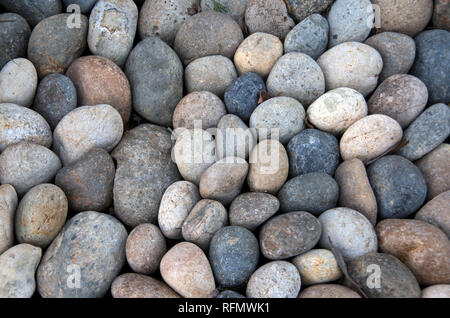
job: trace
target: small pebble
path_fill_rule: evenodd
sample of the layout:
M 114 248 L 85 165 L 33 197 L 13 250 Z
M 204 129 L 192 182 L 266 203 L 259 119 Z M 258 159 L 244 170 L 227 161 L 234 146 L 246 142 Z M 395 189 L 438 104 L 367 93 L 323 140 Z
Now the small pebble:
M 133 273 L 126 273 L 115 278 L 111 286 L 111 293 L 113 298 L 181 298 L 172 289 L 163 282 L 145 275 Z
M 8 184 L 4 184 L 0 186 L 0 255 L 8 249 L 14 245 L 14 240 L 15 236 L 14 231 L 14 221 L 15 213 L 18 203 L 18 199 L 17 194 L 13 186 Z
M 358 293 L 347 287 L 341 285 L 335 284 L 320 284 L 318 285 L 310 286 L 304 290 L 300 293 L 299 298 L 329 298 L 327 299 L 336 298 L 362 298 Z
M 447 191 L 438 195 L 431 200 L 426 203 L 415 215 L 415 219 L 423 221 L 433 225 L 441 229 L 450 239 L 450 191 Z
M 450 284 L 437 284 L 439 285 L 435 285 L 427 287 L 422 290 L 422 298 L 450 298 Z
M 26 20 L 18 14 L 12 13 L 4 13 L 0 15 L 0 20 L 3 28 L 0 31 L 0 46 L 3 48 L 0 52 L 0 71 L 10 60 L 26 56 L 28 41 L 31 34 L 31 30 Z
M 0 71 L 0 103 L 10 103 L 28 107 L 32 105 L 38 83 L 38 77 L 34 65 L 28 60 L 24 58 L 17 58 L 7 63 Z
M 216 157 L 220 159 L 233 156 L 242 158 L 243 159 L 247 159 L 250 153 L 256 144 L 257 138 L 255 131 L 248 128 L 242 120 L 237 116 L 230 114 L 222 117 L 218 123 L 215 137 L 216 139 Z
M 304 286 L 335 281 L 341 278 L 343 274 L 339 267 L 335 257 L 331 251 L 324 249 L 313 249 L 294 258 L 292 262 L 296 267 L 300 274 L 302 282 Z
M 28 0 L 2 0 L 1 3 L 2 6 L 9 11 L 14 12 L 19 14 L 27 20 L 31 27 L 35 27 L 40 21 L 44 19 L 61 13 L 62 9 L 62 5 L 60 0 L 42 0 L 35 2 L 31 2 Z
M 313 14 L 322 12 L 326 10 L 333 2 L 333 0 L 288 0 L 285 2 L 288 7 L 289 12 L 298 22 L 302 21 Z

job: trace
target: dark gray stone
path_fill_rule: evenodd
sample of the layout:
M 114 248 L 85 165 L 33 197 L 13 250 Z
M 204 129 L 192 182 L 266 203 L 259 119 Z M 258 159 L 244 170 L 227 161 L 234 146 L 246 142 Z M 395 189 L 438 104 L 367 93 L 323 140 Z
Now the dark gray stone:
M 368 167 L 367 171 L 370 183 L 374 191 L 377 202 L 378 210 L 378 214 L 382 219 L 391 218 L 404 218 L 414 213 L 421 207 L 425 200 L 427 193 L 427 186 L 424 178 L 419 169 L 411 162 L 403 157 L 395 155 L 389 155 L 377 160 Z
M 287 148 L 289 159 L 290 178 L 303 174 L 314 172 L 323 172 L 333 176 L 340 160 L 339 144 L 336 137 L 331 134 L 314 129 L 306 129 L 301 132 L 292 138 L 288 144 Z
M 91 10 L 94 5 L 97 1 L 98 0 L 63 0 L 64 5 L 68 7 L 69 5 L 74 4 L 80 6 L 81 12 L 81 13 L 86 14 L 90 13 Z
M 246 298 L 246 297 L 234 291 L 230 290 L 224 290 L 218 294 L 217 298 Z
M 225 92 L 224 97 L 225 104 L 228 112 L 237 115 L 244 121 L 248 121 L 253 111 L 258 105 L 259 95 L 261 91 L 266 91 L 266 86 L 262 78 L 257 74 L 249 71 L 238 78 L 229 86 Z
M 417 49 L 415 62 L 411 70 L 411 74 L 421 79 L 427 86 L 429 93 L 429 104 L 433 105 L 440 102 L 445 103 L 450 103 L 450 85 L 448 85 L 450 78 L 450 32 L 443 30 L 436 29 L 422 32 L 415 39 Z
M 339 196 L 339 187 L 335 180 L 329 175 L 325 173 L 308 173 L 294 178 L 285 183 L 278 194 L 278 198 L 281 204 L 281 211 L 285 212 L 296 211 L 306 211 L 311 213 L 317 215 L 336 206 Z
M 326 10 L 333 2 L 333 0 L 289 0 L 284 2 L 287 4 L 289 13 L 294 16 L 295 20 L 299 22 L 303 20 L 309 16 L 315 13 L 320 13 Z
M 1 46 L 0 55 L 0 71 L 6 63 L 18 57 L 25 57 L 27 51 L 28 41 L 31 34 L 31 30 L 30 27 L 25 19 L 19 15 L 14 13 L 5 13 L 0 15 L 0 48 Z
M 32 0 L 0 0 L 0 4 L 4 7 L 9 11 L 17 13 L 24 17 L 31 26 L 32 27 L 36 26 L 40 21 L 46 18 L 51 16 L 56 15 L 62 12 L 62 7 L 61 0 L 38 0 L 40 1 Z
M 259 247 L 257 238 L 248 230 L 239 226 L 229 226 L 223 228 L 216 232 L 211 241 L 209 251 L 209 257 L 216 281 L 221 287 L 236 287 L 244 284 L 255 270 L 258 264 L 259 256 Z
M 47 76 L 40 81 L 34 101 L 33 109 L 43 116 L 47 121 L 53 130 L 64 116 L 77 107 L 77 91 L 72 81 L 67 77 L 61 74 L 55 73 Z
M 140 42 L 131 52 L 126 63 L 125 72 L 130 82 L 133 98 L 133 107 L 143 117 L 153 123 L 164 126 L 171 126 L 173 113 L 178 103 L 183 96 L 183 67 L 177 55 L 167 44 L 157 37 L 149 37 Z

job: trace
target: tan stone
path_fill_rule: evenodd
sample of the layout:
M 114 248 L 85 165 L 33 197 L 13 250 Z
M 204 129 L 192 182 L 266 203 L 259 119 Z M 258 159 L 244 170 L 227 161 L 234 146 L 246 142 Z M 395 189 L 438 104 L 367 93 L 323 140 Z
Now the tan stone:
M 415 219 L 424 221 L 431 224 L 436 226 L 442 230 L 450 238 L 450 191 L 447 191 L 437 196 L 430 201 L 425 204 L 415 215 Z
M 133 273 L 128 273 L 118 276 L 113 282 L 111 288 L 111 293 L 114 298 L 181 298 L 171 288 L 161 281 L 145 275 Z
M 299 298 L 362 298 L 359 294 L 347 287 L 341 285 L 335 284 L 318 284 L 320 285 L 315 285 L 307 288 L 300 293 Z

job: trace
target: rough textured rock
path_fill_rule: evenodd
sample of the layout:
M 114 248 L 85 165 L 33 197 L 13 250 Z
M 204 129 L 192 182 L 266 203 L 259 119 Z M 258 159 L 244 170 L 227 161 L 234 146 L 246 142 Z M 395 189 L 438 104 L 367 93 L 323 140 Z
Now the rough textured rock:
M 172 289 L 163 282 L 145 275 L 133 273 L 126 273 L 115 278 L 111 286 L 111 293 L 113 298 L 181 298 Z
M 10 103 L 28 107 L 32 105 L 38 83 L 38 79 L 35 67 L 29 60 L 22 58 L 17 58 L 10 61 L 0 70 L 0 103 Z
M 288 7 L 289 13 L 294 16 L 294 17 L 298 22 L 302 21 L 309 16 L 315 13 L 320 13 L 326 10 L 331 4 L 334 0 L 289 0 L 285 2 Z
M 415 215 L 415 219 L 423 221 L 431 224 L 439 228 L 450 238 L 450 208 L 449 210 L 450 202 L 450 191 L 442 193 L 426 203 Z
M 336 206 L 339 196 L 339 187 L 335 180 L 328 174 L 320 172 L 314 172 L 301 175 L 293 178 L 284 184 L 278 194 L 278 198 L 281 204 L 281 211 L 285 212 L 296 211 L 306 211 L 311 213 L 317 215 Z
M 11 184 L 20 196 L 25 193 L 34 186 L 51 181 L 61 167 L 61 162 L 55 153 L 45 147 L 37 144 L 26 142 L 20 142 L 10 146 L 4 150 L 0 156 L 0 180 L 1 184 Z
M 14 242 L 14 217 L 18 202 L 17 194 L 13 186 L 8 184 L 4 184 L 0 186 L 0 255 L 8 249 L 13 246 Z
M 28 59 L 33 63 L 37 70 L 39 77 L 42 78 L 51 73 L 64 73 L 73 61 L 82 55 L 87 45 L 86 41 L 88 29 L 88 20 L 86 16 L 80 15 L 80 27 L 69 28 L 68 23 L 72 15 L 68 13 L 52 16 L 47 18 L 39 23 L 33 30 L 29 41 L 28 50 Z
M 226 157 L 235 156 L 243 159 L 247 159 L 257 142 L 257 137 L 255 131 L 248 128 L 242 120 L 237 116 L 230 114 L 222 117 L 218 123 L 215 137 L 216 141 L 216 158 L 221 159 Z
M 3 28 L 0 31 L 0 46 L 3 48 L 0 52 L 0 71 L 6 63 L 13 59 L 26 56 L 28 41 L 31 34 L 31 30 L 26 20 L 20 15 L 13 13 L 4 13 L 0 15 L 0 20 Z
M 36 2 L 27 0 L 2 0 L 1 3 L 2 6 L 9 11 L 17 13 L 24 17 L 32 27 L 36 26 L 40 21 L 48 17 L 56 15 L 62 12 L 62 5 L 60 0 L 41 0 Z
M 103 297 L 107 292 L 113 280 L 119 273 L 125 262 L 125 247 L 127 232 L 124 226 L 115 218 L 107 214 L 95 212 L 82 212 L 70 219 L 46 251 L 37 270 L 37 283 L 39 294 L 45 298 L 94 298 Z
M 443 29 L 447 29 L 445 30 L 450 31 L 450 2 L 447 0 L 435 0 L 434 3 L 434 10 L 432 18 L 433 25 L 438 28 Z
M 388 220 L 384 220 L 377 224 L 376 230 L 379 240 L 380 252 L 391 254 L 398 258 L 409 267 L 421 285 L 425 286 L 437 284 L 450 284 L 450 242 L 447 236 L 440 230 L 436 227 L 432 225 L 419 220 L 399 219 L 392 219 Z
M 324 249 L 313 249 L 294 258 L 292 262 L 299 271 L 303 285 L 309 285 L 321 283 L 325 283 L 337 280 L 342 277 L 343 274 L 339 267 L 335 257 L 331 251 Z
M 448 284 L 439 284 L 437 285 L 430 286 L 428 287 L 423 289 L 422 292 L 422 298 L 450 298 L 450 285 Z
M 202 11 L 216 11 L 224 13 L 229 15 L 242 27 L 244 27 L 244 18 L 245 10 L 248 4 L 248 0 L 200 0 L 200 4 Z
M 104 211 L 111 206 L 115 171 L 114 163 L 110 155 L 104 150 L 100 148 L 94 148 L 90 150 L 77 161 L 70 165 L 66 166 L 57 172 L 55 183 L 66 193 L 70 209 L 77 212 L 86 211 Z
M 112 153 L 112 157 L 117 161 L 117 166 L 113 191 L 114 209 L 115 213 L 127 226 L 134 227 L 143 223 L 155 223 L 157 219 L 159 204 L 166 189 L 180 178 L 175 164 L 171 159 L 171 150 L 172 146 L 171 135 L 169 131 L 161 127 L 149 124 L 143 124 L 127 132 L 127 133 Z
M 335 284 L 320 284 L 318 285 L 311 286 L 307 288 L 300 293 L 299 298 L 362 298 L 358 293 L 347 287 L 341 285 Z

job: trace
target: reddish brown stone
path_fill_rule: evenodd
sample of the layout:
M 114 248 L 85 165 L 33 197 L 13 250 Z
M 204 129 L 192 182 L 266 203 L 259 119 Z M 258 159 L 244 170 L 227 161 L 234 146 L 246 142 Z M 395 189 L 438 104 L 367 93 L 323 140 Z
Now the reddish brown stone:
M 164 283 L 151 277 L 145 275 L 132 273 L 127 273 L 117 277 L 113 282 L 111 288 L 111 293 L 114 298 L 181 298 L 173 290 Z

